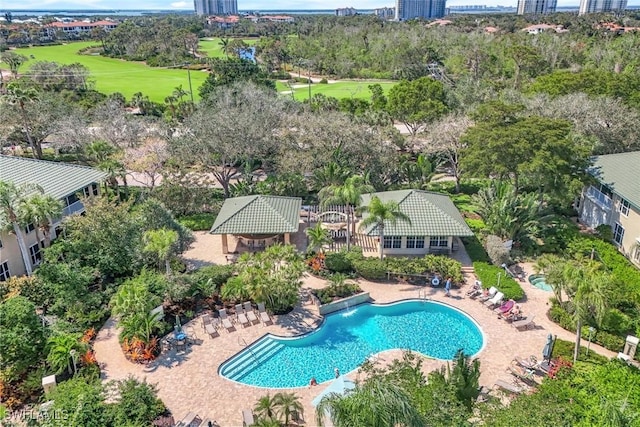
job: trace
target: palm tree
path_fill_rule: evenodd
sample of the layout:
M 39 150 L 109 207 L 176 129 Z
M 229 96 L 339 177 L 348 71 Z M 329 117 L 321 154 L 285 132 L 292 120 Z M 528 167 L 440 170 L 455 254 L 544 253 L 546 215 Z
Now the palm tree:
M 58 374 L 62 373 L 66 367 L 70 373 L 73 374 L 72 365 L 72 360 L 74 353 L 79 354 L 85 351 L 87 346 L 80 341 L 80 334 L 60 334 L 49 337 L 48 344 L 49 349 L 48 351 L 47 360 L 51 368 Z
M 279 421 L 267 418 L 258 418 L 252 425 L 255 427 L 281 427 L 281 423 Z
M 267 418 L 272 420 L 276 420 L 277 408 L 277 403 L 274 397 L 271 397 L 268 393 L 267 395 L 260 397 L 254 408 L 254 412 L 261 418 Z
M 11 226 L 16 236 L 25 267 L 26 275 L 32 275 L 32 269 L 28 251 L 26 245 L 22 231 L 21 223 L 23 222 L 20 216 L 20 207 L 32 192 L 37 191 L 43 193 L 42 187 L 32 184 L 28 184 L 16 185 L 16 183 L 0 181 L 0 229 L 6 228 L 7 226 Z
M 369 426 L 390 426 L 421 427 L 427 425 L 424 419 L 411 402 L 411 398 L 401 387 L 382 378 L 372 378 L 362 385 L 357 385 L 355 389 L 345 396 L 335 393 L 330 394 L 324 397 L 316 408 L 316 422 L 321 427 L 325 425 L 325 416 L 328 415 L 334 427 Z
M 36 194 L 22 201 L 20 208 L 23 224 L 33 223 L 36 227 L 36 233 L 37 241 L 40 242 L 39 229 L 44 234 L 44 247 L 50 246 L 51 240 L 51 233 L 52 219 L 62 217 L 63 208 L 60 201 L 50 196 L 41 194 Z
M 232 46 L 230 43 L 231 40 L 228 38 L 221 38 L 219 44 L 220 47 L 221 45 L 221 50 L 225 55 L 228 58 L 231 51 Z
M 448 368 L 448 382 L 452 383 L 456 389 L 456 394 L 459 400 L 470 410 L 479 393 L 480 361 L 476 359 L 470 362 L 462 350 L 459 350 L 454 359 L 454 367 L 450 371 Z
M 312 180 L 314 189 L 321 189 L 333 185 L 339 185 L 345 182 L 346 179 L 350 176 L 350 172 L 346 170 L 337 163 L 332 161 L 320 169 L 316 169 L 313 173 Z
M 368 206 L 365 206 L 360 209 L 369 214 L 367 217 L 363 219 L 360 225 L 360 229 L 361 229 L 374 225 L 377 227 L 379 236 L 379 253 L 381 261 L 384 257 L 384 236 L 385 222 L 391 225 L 395 225 L 399 220 L 411 223 L 409 217 L 399 210 L 399 206 L 397 202 L 393 201 L 383 202 L 377 196 L 373 196 L 370 201 Z
M 323 250 L 323 246 L 332 242 L 332 240 L 329 234 L 328 230 L 324 229 L 321 223 L 317 223 L 314 227 L 308 227 L 305 231 L 309 239 L 308 249 L 314 251 L 319 250 L 321 253 Z
M 37 101 L 39 97 L 37 91 L 32 88 L 23 88 L 16 84 L 13 83 L 8 85 L 6 93 L 3 97 L 7 103 L 17 106 L 21 114 L 23 127 L 29 144 L 31 148 L 33 157 L 42 158 L 42 151 L 40 145 L 37 150 L 31 134 L 30 121 L 26 109 L 26 105 Z
M 180 85 L 176 87 L 172 93 L 173 98 L 178 99 L 181 103 L 183 98 L 189 94 L 189 92 L 184 90 L 181 85 Z
M 17 78 L 19 69 L 22 64 L 28 61 L 28 57 L 16 53 L 11 51 L 7 51 L 0 55 L 0 60 L 8 65 L 11 72 L 14 78 Z
M 569 287 L 568 278 L 569 277 L 568 270 L 572 265 L 557 255 L 551 254 L 544 254 L 537 259 L 534 269 L 537 273 L 544 273 L 546 283 L 552 287 L 555 298 L 560 305 L 564 307 L 563 294 L 568 294 Z
M 363 193 L 368 193 L 374 191 L 373 187 L 367 183 L 363 177 L 354 175 L 345 179 L 344 183 L 340 184 L 330 184 L 329 186 L 322 188 L 318 194 L 321 202 L 321 206 L 326 206 L 334 204 L 342 205 L 346 205 L 347 219 L 347 250 L 350 249 L 350 233 L 351 208 L 352 206 L 356 208 L 360 205 Z M 352 223 L 355 222 L 355 218 L 353 218 Z
M 160 263 L 164 262 L 166 275 L 171 274 L 170 262 L 170 258 L 175 249 L 175 245 L 178 240 L 178 233 L 174 230 L 164 228 L 156 230 L 149 230 L 143 234 L 143 240 L 145 244 L 144 251 L 155 254 Z
M 128 339 L 136 338 L 141 340 L 145 343 L 149 343 L 151 340 L 155 331 L 160 327 L 161 321 L 157 314 L 146 310 L 144 310 L 139 312 L 122 318 L 119 325 L 122 329 L 121 336 Z
M 278 408 L 280 415 L 284 417 L 284 422 L 285 426 L 289 426 L 289 418 L 292 413 L 296 413 L 303 414 L 304 410 L 299 397 L 295 393 L 291 393 L 279 392 L 274 397 L 275 404 Z

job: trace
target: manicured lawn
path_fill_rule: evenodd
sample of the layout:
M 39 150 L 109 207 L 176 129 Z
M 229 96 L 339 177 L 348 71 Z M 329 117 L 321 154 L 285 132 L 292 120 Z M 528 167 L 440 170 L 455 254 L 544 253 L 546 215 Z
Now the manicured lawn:
M 380 83 L 386 94 L 389 90 L 396 82 L 380 82 L 358 81 L 341 81 L 336 83 L 324 84 L 311 84 L 311 96 L 318 93 L 337 98 L 354 98 L 369 99 L 371 95 L 368 86 L 374 83 Z M 309 90 L 307 85 L 302 85 L 296 82 L 294 92 L 296 101 L 306 100 L 309 96 Z M 277 82 L 277 89 L 279 93 L 291 91 L 290 87 L 285 83 Z
M 214 38 L 210 39 L 200 39 L 199 50 L 201 53 L 205 53 L 209 57 L 223 57 L 225 56 L 222 51 L 222 47 L 220 44 L 220 38 Z M 243 39 L 244 42 L 249 45 L 253 45 L 257 43 L 258 39 Z

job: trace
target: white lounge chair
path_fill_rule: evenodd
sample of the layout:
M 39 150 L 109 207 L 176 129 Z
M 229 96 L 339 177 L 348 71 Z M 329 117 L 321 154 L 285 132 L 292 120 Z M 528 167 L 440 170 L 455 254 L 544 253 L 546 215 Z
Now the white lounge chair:
M 497 292 L 494 296 L 494 297 L 484 302 L 484 305 L 488 307 L 493 309 L 496 305 L 499 305 L 502 301 L 505 295 L 501 292 Z
M 516 385 L 503 380 L 498 380 L 495 382 L 495 386 L 505 391 L 507 391 L 514 394 L 520 394 L 528 390 L 528 388 Z
M 250 326 L 250 323 L 245 314 L 244 308 L 243 308 L 242 304 L 236 304 L 235 308 L 236 312 L 236 315 L 237 323 L 240 323 L 243 328 L 247 326 Z
M 250 409 L 243 409 L 242 412 L 243 423 L 243 427 L 247 427 L 252 426 L 254 425 L 255 421 L 254 415 Z
M 219 310 L 219 314 L 220 322 L 221 320 L 223 327 L 227 330 L 225 331 L 230 332 L 234 327 L 229 318 L 226 312 L 226 309 L 221 309 Z
M 498 292 L 497 288 L 493 287 L 491 287 L 488 292 L 488 295 L 479 297 L 478 300 L 482 302 L 486 301 L 494 297 L 497 292 Z
M 534 325 L 533 321 L 535 318 L 535 316 L 531 316 L 519 321 L 512 322 L 512 326 L 519 330 L 522 329 L 529 329 L 530 325 L 535 327 L 535 323 Z
M 253 324 L 253 323 L 258 322 L 258 319 L 256 315 L 253 310 L 253 308 L 250 301 L 248 301 L 244 303 L 244 310 L 248 320 Z
M 270 317 L 266 311 L 264 303 L 258 303 L 258 310 L 260 318 L 260 322 L 261 321 L 264 326 L 268 323 L 273 323 Z

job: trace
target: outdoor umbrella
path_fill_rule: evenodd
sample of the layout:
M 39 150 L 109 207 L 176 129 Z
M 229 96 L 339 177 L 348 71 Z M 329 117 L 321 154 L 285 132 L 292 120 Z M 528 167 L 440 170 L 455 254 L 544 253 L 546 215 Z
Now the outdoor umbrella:
M 317 396 L 312 400 L 313 407 L 317 406 L 324 397 L 333 393 L 344 395 L 355 388 L 355 383 L 344 376 L 341 376 L 336 379 Z
M 550 360 L 552 355 L 555 340 L 551 334 L 548 334 L 547 339 L 547 341 L 543 349 L 542 355 L 544 360 Z

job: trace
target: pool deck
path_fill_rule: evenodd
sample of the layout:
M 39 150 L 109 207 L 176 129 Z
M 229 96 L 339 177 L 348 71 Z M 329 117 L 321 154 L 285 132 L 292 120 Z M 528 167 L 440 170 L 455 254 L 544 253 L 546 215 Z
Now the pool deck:
M 197 413 L 201 418 L 214 420 L 222 427 L 242 426 L 241 410 L 251 409 L 261 396 L 283 390 L 270 390 L 235 383 L 219 376 L 216 371 L 222 362 L 244 348 L 244 343 L 250 343 L 267 333 L 284 336 L 295 336 L 315 329 L 321 320 L 317 307 L 307 298 L 308 290 L 325 286 L 325 280 L 306 275 L 303 280 L 302 301 L 290 314 L 273 317 L 274 325 L 255 325 L 230 332 L 220 332 L 220 336 L 212 339 L 203 330 L 200 317 L 184 326 L 196 333 L 196 342 L 184 351 L 170 350 L 148 365 L 134 364 L 126 360 L 118 344 L 118 331 L 116 322 L 111 318 L 98 333 L 94 346 L 105 381 L 121 379 L 132 376 L 156 385 L 159 396 L 172 412 L 177 423 L 189 412 Z M 485 347 L 477 356 L 481 362 L 480 384 L 492 388 L 497 379 L 510 380 L 510 375 L 506 370 L 514 356 L 528 357 L 535 354 L 539 359 L 549 332 L 565 340 L 573 340 L 574 336 L 548 320 L 546 314 L 552 294 L 534 287 L 527 282 L 522 284 L 527 296 L 521 307 L 526 315 L 535 317 L 535 329 L 518 331 L 476 300 L 466 298 L 465 293 L 474 277 L 467 277 L 468 284 L 460 289 L 454 289 L 450 298 L 444 297 L 444 290 L 401 284 L 384 284 L 358 280 L 360 287 L 370 293 L 373 302 L 384 303 L 418 297 L 418 293 L 426 289 L 429 299 L 451 305 L 470 315 L 482 328 L 485 338 Z M 324 389 L 328 382 L 317 386 L 284 390 L 295 392 L 300 397 L 305 409 L 304 418 L 308 427 L 316 425 L 312 399 Z M 196 248 L 190 255 L 199 260 L 215 263 L 225 261 L 207 257 L 203 248 L 217 243 L 209 240 L 220 237 L 198 232 Z M 399 349 L 381 353 L 380 363 L 386 363 L 401 355 Z M 425 358 L 423 369 L 428 372 L 447 363 Z M 614 353 L 592 343 L 591 350 L 613 358 Z M 357 379 L 357 371 L 347 374 L 351 379 Z M 530 265 L 525 267 L 527 275 L 533 272 Z M 333 370 L 333 366 L 326 366 L 327 370 Z

